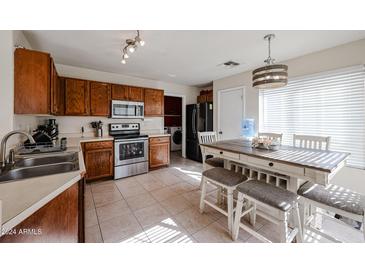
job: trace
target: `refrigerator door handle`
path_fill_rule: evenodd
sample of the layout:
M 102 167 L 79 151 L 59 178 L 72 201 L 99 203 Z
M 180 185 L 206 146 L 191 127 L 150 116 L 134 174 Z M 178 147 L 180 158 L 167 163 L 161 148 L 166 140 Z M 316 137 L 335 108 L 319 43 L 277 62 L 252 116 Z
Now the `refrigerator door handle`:
M 192 124 L 193 134 L 195 138 L 196 132 L 196 109 L 193 109 L 192 118 Z

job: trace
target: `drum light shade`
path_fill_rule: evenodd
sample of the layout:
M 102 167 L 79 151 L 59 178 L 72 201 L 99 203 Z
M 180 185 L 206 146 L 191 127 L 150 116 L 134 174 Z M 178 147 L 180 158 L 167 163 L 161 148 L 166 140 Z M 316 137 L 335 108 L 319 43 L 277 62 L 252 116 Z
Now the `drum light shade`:
M 275 59 L 271 58 L 271 40 L 275 38 L 275 34 L 268 34 L 263 38 L 268 41 L 268 58 L 264 61 L 266 65 L 257 69 L 252 72 L 252 86 L 256 88 L 263 89 L 269 89 L 282 87 L 287 85 L 288 81 L 288 66 L 281 64 L 274 64 Z
M 268 65 L 254 70 L 252 74 L 253 78 L 252 77 L 253 83 L 253 87 L 264 89 L 282 87 L 288 84 L 288 74 L 287 72 L 289 66 L 280 64 L 275 64 L 273 65 Z

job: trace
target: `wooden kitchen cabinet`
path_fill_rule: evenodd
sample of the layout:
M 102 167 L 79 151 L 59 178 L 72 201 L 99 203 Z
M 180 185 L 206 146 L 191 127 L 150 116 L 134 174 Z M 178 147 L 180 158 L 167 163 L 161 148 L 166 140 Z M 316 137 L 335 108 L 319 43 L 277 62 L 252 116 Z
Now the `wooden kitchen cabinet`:
M 97 82 L 90 82 L 90 115 L 95 116 L 109 116 L 110 114 L 111 89 L 111 85 L 107 83 Z
M 170 161 L 170 138 L 171 137 L 168 136 L 164 137 L 153 137 L 149 138 L 149 167 L 150 169 L 154 169 L 160 167 L 169 165 Z
M 112 100 L 120 100 L 124 101 L 129 99 L 128 98 L 129 87 L 124 85 L 112 84 L 111 88 L 112 90 Z
M 113 176 L 114 159 L 113 146 L 113 141 L 98 141 L 96 142 L 91 142 L 83 143 L 83 148 L 84 158 L 86 170 L 86 180 L 94 180 Z
M 164 114 L 164 91 L 162 90 L 145 88 L 144 93 L 144 115 L 147 116 L 163 116 Z
M 142 87 L 126 86 L 124 85 L 112 84 L 112 99 L 115 100 L 134 101 L 144 102 L 144 91 Z
M 65 94 L 65 115 L 90 115 L 90 106 L 89 81 L 85 80 L 70 78 L 65 78 L 64 90 Z
M 74 184 L 49 202 L 22 222 L 12 229 L 5 235 L 0 238 L 0 243 L 71 243 L 84 242 L 84 181 L 83 179 Z
M 50 114 L 50 106 L 51 102 L 50 100 L 51 78 L 51 59 L 50 54 L 21 48 L 17 48 L 14 53 L 14 114 Z
M 136 101 L 143 102 L 144 100 L 144 91 L 142 87 L 138 87 L 130 86 L 128 88 L 128 100 L 131 101 Z
M 206 101 L 212 103 L 213 101 L 213 92 L 212 92 L 206 95 Z
M 57 72 L 53 59 L 51 57 L 51 89 L 50 93 L 51 97 L 51 114 L 56 115 L 64 115 L 64 81 L 62 81 Z

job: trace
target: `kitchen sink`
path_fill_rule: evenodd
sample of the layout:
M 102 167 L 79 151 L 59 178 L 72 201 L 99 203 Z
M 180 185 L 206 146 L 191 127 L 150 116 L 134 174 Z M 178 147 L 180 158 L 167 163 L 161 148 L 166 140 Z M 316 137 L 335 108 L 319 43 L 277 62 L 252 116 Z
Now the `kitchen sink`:
M 68 172 L 79 170 L 78 153 L 76 152 L 74 153 L 65 153 L 38 157 L 22 158 L 17 161 L 14 166 L 9 169 L 3 170 L 0 174 L 0 183 L 9 182 L 13 180 L 18 180 L 25 179 L 42 176 L 58 174 Z
M 66 162 L 73 162 L 78 160 L 78 153 L 64 153 L 66 154 L 51 155 L 53 156 L 37 157 L 25 158 L 21 159 L 14 164 L 16 168 L 37 166 L 42 165 L 52 164 Z

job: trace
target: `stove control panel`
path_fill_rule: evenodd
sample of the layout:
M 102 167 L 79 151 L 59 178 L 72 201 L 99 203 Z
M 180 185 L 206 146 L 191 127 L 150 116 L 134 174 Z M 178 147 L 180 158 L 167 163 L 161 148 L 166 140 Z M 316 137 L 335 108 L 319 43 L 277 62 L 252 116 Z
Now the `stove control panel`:
M 138 123 L 113 123 L 109 124 L 109 130 L 112 131 L 139 131 L 140 127 L 140 124 Z

